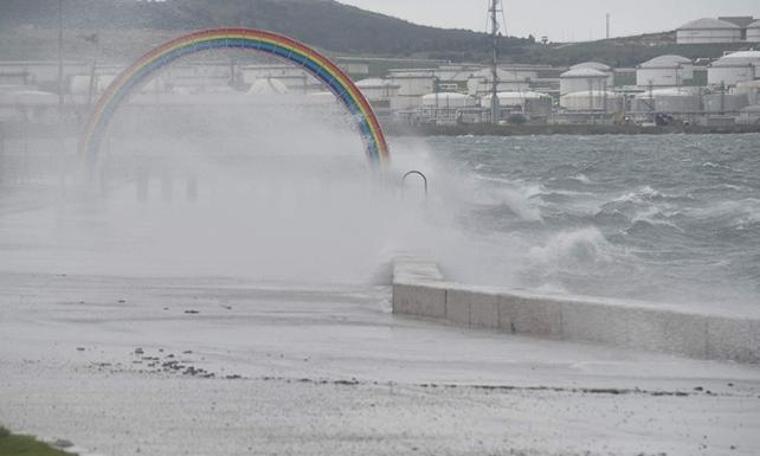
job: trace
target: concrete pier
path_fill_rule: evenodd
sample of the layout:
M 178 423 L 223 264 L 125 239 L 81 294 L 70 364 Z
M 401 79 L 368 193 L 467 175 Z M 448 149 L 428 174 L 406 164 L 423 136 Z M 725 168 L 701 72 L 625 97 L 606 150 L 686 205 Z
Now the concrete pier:
M 435 262 L 417 258 L 403 257 L 395 260 L 393 283 L 393 314 L 434 319 L 458 326 L 497 330 L 509 333 L 550 339 L 586 342 L 674 354 L 695 358 L 760 364 L 760 311 L 723 313 L 718 308 L 714 312 L 690 311 L 662 304 L 643 302 L 532 294 L 527 292 L 485 287 L 473 287 L 446 281 Z

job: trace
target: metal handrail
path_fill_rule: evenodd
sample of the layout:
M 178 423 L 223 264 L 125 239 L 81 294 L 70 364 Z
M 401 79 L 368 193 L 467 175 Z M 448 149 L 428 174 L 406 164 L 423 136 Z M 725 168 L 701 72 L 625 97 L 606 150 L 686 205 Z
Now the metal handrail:
M 417 175 L 419 176 L 423 179 L 424 185 L 425 196 L 427 199 L 428 195 L 428 180 L 425 174 L 420 171 L 416 170 L 411 170 L 406 173 L 402 178 L 402 191 L 403 193 L 404 185 L 405 183 L 407 178 L 412 175 Z

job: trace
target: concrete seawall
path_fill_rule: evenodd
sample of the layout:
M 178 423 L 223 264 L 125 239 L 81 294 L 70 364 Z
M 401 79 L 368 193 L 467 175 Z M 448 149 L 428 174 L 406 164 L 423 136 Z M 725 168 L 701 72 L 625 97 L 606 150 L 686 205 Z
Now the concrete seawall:
M 483 287 L 473 287 L 446 281 L 435 263 L 422 259 L 405 257 L 396 259 L 394 266 L 393 289 L 393 310 L 395 314 L 433 319 L 458 326 L 499 330 L 507 333 L 560 340 L 577 341 L 676 354 L 699 359 L 727 360 L 745 363 L 760 364 L 760 311 L 750 314 L 691 311 L 653 303 L 533 294 L 525 292 Z

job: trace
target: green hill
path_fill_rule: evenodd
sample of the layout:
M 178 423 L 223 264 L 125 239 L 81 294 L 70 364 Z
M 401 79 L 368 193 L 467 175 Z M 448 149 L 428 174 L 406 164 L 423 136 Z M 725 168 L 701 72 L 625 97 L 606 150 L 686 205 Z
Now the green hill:
M 64 25 L 68 30 L 89 31 L 111 34 L 139 30 L 148 30 L 163 35 L 175 35 L 180 31 L 225 26 L 238 26 L 260 28 L 286 34 L 328 51 L 345 54 L 366 54 L 401 57 L 422 55 L 448 59 L 477 59 L 489 41 L 485 34 L 464 30 L 443 29 L 417 25 L 397 18 L 369 12 L 331 0 L 170 0 L 159 2 L 150 2 L 131 0 L 64 0 Z M 32 39 L 26 43 L 18 43 L 18 47 L 2 46 L 0 58 L 24 52 L 35 55 L 51 53 L 33 42 L 46 39 L 34 39 L 33 32 L 45 35 L 57 26 L 57 0 L 1 0 L 0 5 L 0 30 L 21 29 L 21 33 Z M 509 38 L 502 41 L 502 50 L 506 56 L 531 43 L 527 39 Z
M 289 35 L 336 55 L 432 59 L 459 62 L 483 62 L 489 59 L 489 39 L 487 35 L 467 30 L 443 29 L 418 25 L 396 18 L 367 11 L 331 0 L 167 0 L 163 1 L 131 0 L 62 0 L 65 35 L 65 54 L 67 58 L 92 58 L 93 46 L 82 38 L 97 31 L 102 45 L 99 58 L 119 62 L 132 59 L 154 46 L 183 32 L 211 27 L 238 26 L 261 28 Z M 617 67 L 634 66 L 657 55 L 673 53 L 693 58 L 712 58 L 720 56 L 726 50 L 740 49 L 747 45 L 702 45 L 682 46 L 675 44 L 675 33 L 663 33 L 572 44 L 540 44 L 529 38 L 508 37 L 501 40 L 500 58 L 505 62 L 548 64 L 562 66 L 589 60 L 598 60 Z M 58 0 L 0 0 L 0 60 L 52 59 L 57 57 Z

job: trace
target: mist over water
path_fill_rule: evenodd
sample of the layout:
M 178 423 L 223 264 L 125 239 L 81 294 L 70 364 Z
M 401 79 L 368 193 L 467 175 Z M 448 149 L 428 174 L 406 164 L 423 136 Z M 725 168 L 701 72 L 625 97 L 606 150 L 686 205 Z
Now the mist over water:
M 717 305 L 755 304 L 760 295 L 760 135 L 724 136 L 668 136 L 391 138 L 392 165 L 382 178 L 371 171 L 361 141 L 338 104 L 294 96 L 257 97 L 240 101 L 240 94 L 205 94 L 201 104 L 168 97 L 150 108 L 138 98 L 118 113 L 102 149 L 95 188 L 83 186 L 73 137 L 62 148 L 55 137 L 6 140 L 3 168 L 4 197 L 0 198 L 0 251 L 3 271 L 162 277 L 232 277 L 291 285 L 388 283 L 390 259 L 405 252 L 438 259 L 448 277 L 467 283 L 596 296 Z M 422 183 L 413 176 L 402 187 L 400 177 L 409 169 L 420 169 L 430 177 L 430 198 L 424 199 Z

